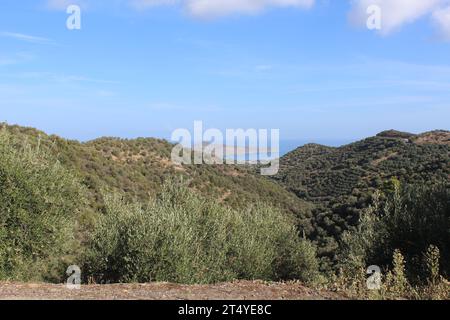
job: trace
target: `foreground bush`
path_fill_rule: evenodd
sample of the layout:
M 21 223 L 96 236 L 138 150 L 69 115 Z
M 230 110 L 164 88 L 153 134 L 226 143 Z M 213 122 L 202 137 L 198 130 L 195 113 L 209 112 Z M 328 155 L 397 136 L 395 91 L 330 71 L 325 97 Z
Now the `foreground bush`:
M 117 196 L 106 196 L 106 212 L 99 220 L 90 243 L 90 249 L 84 264 L 89 278 L 96 282 L 135 282 L 164 281 L 182 283 L 211 283 L 236 279 L 261 279 L 265 280 L 298 279 L 305 281 L 311 281 L 315 279 L 318 267 L 313 246 L 305 240 L 301 240 L 289 218 L 277 211 L 264 206 L 256 206 L 245 212 L 238 212 L 220 205 L 213 201 L 199 198 L 184 187 L 176 184 L 168 184 L 155 201 L 144 207 L 136 203 L 125 203 Z
M 379 193 L 375 197 L 374 205 L 363 214 L 358 228 L 344 233 L 340 257 L 340 273 L 339 277 L 340 287 L 355 292 L 357 296 L 363 297 L 395 299 L 399 298 L 422 299 L 447 299 L 450 295 L 450 288 L 445 278 L 449 276 L 450 266 L 450 239 L 449 235 L 450 225 L 450 192 L 446 186 L 434 186 L 430 187 L 412 186 L 402 188 L 399 183 L 395 181 L 393 190 L 384 206 L 379 202 Z M 369 292 L 366 285 L 366 269 L 373 264 L 381 268 L 383 277 L 383 283 L 380 290 Z
M 417 186 L 401 187 L 397 182 L 394 191 L 388 198 L 387 204 L 381 205 L 376 197 L 374 205 L 361 217 L 361 222 L 358 229 L 344 234 L 342 246 L 341 263 L 347 267 L 357 267 L 375 265 L 386 267 L 391 264 L 393 252 L 399 249 L 405 257 L 405 261 L 408 267 L 408 277 L 414 281 L 426 281 L 427 276 L 426 261 L 424 261 L 424 254 L 430 246 L 435 246 L 439 249 L 441 257 L 441 269 L 444 275 L 448 276 L 450 272 L 450 190 L 444 186 L 423 187 Z
M 53 280 L 61 274 L 59 267 L 64 262 L 64 258 L 72 251 L 75 219 L 79 206 L 83 199 L 80 187 L 72 175 L 67 172 L 55 161 L 47 157 L 38 148 L 23 142 L 18 143 L 5 131 L 1 129 L 0 134 L 0 280 Z

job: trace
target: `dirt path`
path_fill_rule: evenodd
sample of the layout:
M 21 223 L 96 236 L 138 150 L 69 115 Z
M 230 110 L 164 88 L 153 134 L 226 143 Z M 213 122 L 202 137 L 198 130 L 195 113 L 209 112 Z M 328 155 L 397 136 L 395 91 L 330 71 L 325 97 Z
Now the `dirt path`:
M 325 300 L 343 298 L 331 292 L 313 290 L 296 283 L 271 283 L 244 281 L 237 282 L 212 285 L 183 285 L 164 283 L 134 284 L 94 285 L 83 286 L 78 290 L 69 290 L 63 285 L 39 284 L 10 283 L 0 282 L 0 299 L 7 300 L 96 300 L 112 300 L 116 299 L 125 300 L 129 299 L 138 300 L 258 300 L 278 300 L 282 299 L 293 300 Z

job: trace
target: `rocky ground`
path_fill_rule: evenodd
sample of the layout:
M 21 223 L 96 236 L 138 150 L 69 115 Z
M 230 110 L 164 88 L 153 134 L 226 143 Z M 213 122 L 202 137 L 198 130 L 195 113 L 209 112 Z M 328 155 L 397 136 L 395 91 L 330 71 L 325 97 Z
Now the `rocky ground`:
M 244 300 L 331 300 L 343 298 L 335 293 L 310 289 L 298 283 L 268 283 L 256 281 L 240 281 L 213 285 L 184 285 L 165 283 L 133 284 L 84 285 L 79 290 L 69 289 L 64 285 L 25 283 L 0 282 L 0 299 L 5 300 L 126 300 Z

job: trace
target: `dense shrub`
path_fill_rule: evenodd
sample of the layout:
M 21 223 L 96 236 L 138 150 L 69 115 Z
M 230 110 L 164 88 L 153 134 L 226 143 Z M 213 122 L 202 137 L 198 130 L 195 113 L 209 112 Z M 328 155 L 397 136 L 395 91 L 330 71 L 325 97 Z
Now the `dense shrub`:
M 59 266 L 71 251 L 73 246 L 75 218 L 83 201 L 81 189 L 75 178 L 58 164 L 39 150 L 39 146 L 33 147 L 25 142 L 14 141 L 13 137 L 4 130 L 0 130 L 0 279 L 23 280 L 38 280 L 53 279 Z
M 106 212 L 99 220 L 91 240 L 84 268 L 88 277 L 96 282 L 132 282 L 165 281 L 183 283 L 211 283 L 236 279 L 261 279 L 265 280 L 298 279 L 305 281 L 313 281 L 317 275 L 317 264 L 314 247 L 307 240 L 301 240 L 290 218 L 275 210 L 262 205 L 255 206 L 246 211 L 237 211 L 218 204 L 217 202 L 200 198 L 181 185 L 172 183 L 166 185 L 156 200 L 145 206 L 135 203 L 125 203 L 118 195 L 106 197 Z
M 335 269 L 337 263 L 336 248 L 343 233 L 350 228 L 357 226 L 359 217 L 364 210 L 370 205 L 370 199 L 374 192 L 380 189 L 385 191 L 386 183 L 392 177 L 396 177 L 405 185 L 435 185 L 441 183 L 448 183 L 450 174 L 450 146 L 447 142 L 450 136 L 448 131 L 433 132 L 416 136 L 408 133 L 390 131 L 384 132 L 377 136 L 336 148 L 327 147 L 313 144 L 303 146 L 283 156 L 280 162 L 281 166 L 279 174 L 274 178 L 300 198 L 315 203 L 315 207 L 311 223 L 313 227 L 311 232 L 307 233 L 308 238 L 317 243 L 319 255 L 323 260 L 322 270 Z M 384 256 L 392 257 L 392 252 Z
M 381 205 L 376 197 L 374 205 L 362 215 L 359 227 L 355 230 L 345 233 L 343 237 L 341 260 L 341 266 L 352 269 L 363 268 L 373 264 L 385 267 L 390 265 L 392 256 L 397 248 L 404 255 L 409 279 L 414 282 L 424 282 L 428 276 L 427 263 L 423 258 L 430 246 L 435 246 L 440 253 L 441 269 L 444 275 L 448 276 L 450 271 L 450 193 L 447 187 L 443 186 L 428 187 L 414 186 L 401 188 L 400 184 L 396 181 L 392 195 L 388 196 L 387 204 Z

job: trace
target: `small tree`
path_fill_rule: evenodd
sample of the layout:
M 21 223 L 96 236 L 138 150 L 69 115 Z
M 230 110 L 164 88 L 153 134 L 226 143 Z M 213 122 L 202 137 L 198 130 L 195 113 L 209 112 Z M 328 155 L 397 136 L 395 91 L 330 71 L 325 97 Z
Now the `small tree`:
M 47 156 L 39 149 L 39 144 L 35 147 L 23 141 L 18 141 L 3 128 L 0 133 L 0 279 L 15 280 L 42 280 L 46 279 L 57 280 L 60 267 L 66 257 L 72 254 L 74 244 L 74 230 L 76 223 L 76 217 L 83 203 L 83 197 L 82 190 L 76 179 L 55 160 Z

